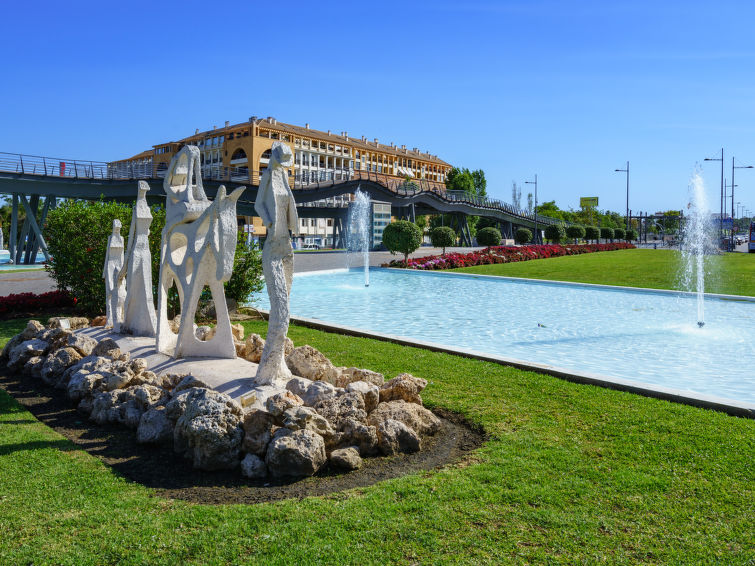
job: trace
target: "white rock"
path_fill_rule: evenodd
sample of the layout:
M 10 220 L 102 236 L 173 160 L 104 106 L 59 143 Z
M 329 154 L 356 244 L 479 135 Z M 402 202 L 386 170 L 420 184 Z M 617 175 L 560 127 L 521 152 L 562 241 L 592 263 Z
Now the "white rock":
M 330 463 L 336 468 L 349 471 L 359 469 L 363 465 L 363 461 L 356 447 L 349 447 L 335 450 L 330 455 Z
M 282 427 L 274 435 L 267 450 L 266 461 L 269 473 L 275 477 L 282 478 L 294 478 L 310 476 L 316 473 L 326 461 L 325 443 L 321 436 L 309 430 L 303 429 L 292 431 Z
M 350 382 L 346 387 L 346 391 L 353 392 L 357 392 L 361 394 L 364 400 L 365 405 L 365 409 L 368 414 L 376 408 L 379 402 L 379 390 L 377 385 L 363 381 Z
M 241 461 L 240 466 L 242 475 L 250 479 L 264 479 L 267 475 L 267 467 L 265 463 L 261 458 L 254 454 L 247 454 Z
M 137 442 L 147 444 L 158 444 L 170 442 L 173 437 L 173 423 L 167 418 L 165 407 L 158 406 L 148 409 L 141 417 L 137 430 Z

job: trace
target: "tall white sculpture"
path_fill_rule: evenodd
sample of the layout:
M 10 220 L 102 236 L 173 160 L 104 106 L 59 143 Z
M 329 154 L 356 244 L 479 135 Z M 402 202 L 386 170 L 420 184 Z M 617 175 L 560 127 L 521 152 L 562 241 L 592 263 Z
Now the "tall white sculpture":
M 166 196 L 166 224 L 162 234 L 160 276 L 158 296 L 157 350 L 175 357 L 211 357 L 234 358 L 236 353 L 222 284 L 231 277 L 237 239 L 236 203 L 246 187 L 238 188 L 228 197 L 224 186 L 220 186 L 213 202 L 208 200 L 204 191 L 201 176 L 200 152 L 196 146 L 185 146 L 173 157 L 164 180 Z M 200 294 L 205 285 L 209 286 L 215 306 L 217 321 L 216 335 L 208 342 L 196 339 L 194 319 Z M 177 336 L 170 328 L 167 313 L 168 292 L 174 282 L 177 286 L 181 307 L 181 322 Z
M 287 168 L 292 165 L 293 156 L 290 148 L 281 142 L 274 142 L 268 167 L 261 179 L 255 206 L 255 210 L 268 230 L 262 254 L 263 271 L 270 302 L 270 308 L 267 337 L 256 377 L 257 384 L 271 384 L 275 382 L 289 379 L 292 375 L 285 362 L 285 339 L 289 324 L 289 298 L 293 277 L 293 250 L 289 231 L 295 236 L 298 232 L 298 219 L 294 197 L 289 186 Z
M 118 278 L 119 285 L 126 276 L 126 295 L 122 331 L 128 333 L 139 336 L 156 336 L 156 317 L 152 287 L 152 269 L 148 238 L 152 217 L 146 198 L 146 194 L 149 190 L 149 185 L 144 181 L 138 181 L 138 196 L 133 209 L 126 256 L 126 265 L 122 268 Z
M 124 279 L 119 277 L 124 265 L 124 240 L 120 233 L 122 223 L 117 219 L 113 219 L 112 232 L 108 239 L 106 257 L 102 275 L 105 280 L 106 296 L 106 310 L 107 326 L 112 327 L 114 332 L 120 333 L 124 317 L 124 305 L 126 297 L 126 283 Z

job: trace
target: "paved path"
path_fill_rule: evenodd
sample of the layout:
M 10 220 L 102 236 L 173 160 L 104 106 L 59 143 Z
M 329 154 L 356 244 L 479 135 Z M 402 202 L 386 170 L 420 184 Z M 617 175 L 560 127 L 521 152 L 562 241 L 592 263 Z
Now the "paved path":
M 29 292 L 37 294 L 55 290 L 56 288 L 55 282 L 51 279 L 48 273 L 43 270 L 36 270 L 32 271 L 4 271 L 0 272 L 0 296 Z

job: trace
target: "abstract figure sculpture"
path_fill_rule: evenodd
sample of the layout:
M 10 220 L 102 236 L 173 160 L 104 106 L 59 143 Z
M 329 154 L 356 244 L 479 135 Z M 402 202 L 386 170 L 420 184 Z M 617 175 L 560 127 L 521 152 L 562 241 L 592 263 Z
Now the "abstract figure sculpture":
M 262 176 L 255 205 L 255 210 L 261 218 L 267 229 L 267 235 L 262 254 L 263 270 L 270 302 L 268 332 L 255 381 L 261 385 L 289 379 L 292 375 L 285 362 L 285 339 L 289 324 L 289 298 L 293 276 L 293 251 L 289 231 L 296 235 L 298 228 L 298 218 L 294 198 L 288 182 L 287 167 L 291 167 L 293 156 L 291 150 L 288 146 L 279 142 L 274 142 L 268 167 Z
M 128 333 L 139 336 L 148 336 L 152 337 L 156 335 L 156 318 L 152 287 L 152 274 L 151 257 L 148 238 L 152 217 L 146 198 L 146 194 L 149 190 L 149 185 L 144 181 L 138 181 L 138 195 L 133 211 L 128 240 L 128 248 L 126 254 L 126 263 L 119 273 L 117 285 L 120 285 L 125 275 L 127 293 L 125 301 L 122 331 Z
M 222 284 L 231 277 L 237 239 L 236 203 L 245 187 L 238 188 L 226 197 L 225 186 L 220 186 L 213 202 L 208 200 L 204 191 L 201 176 L 200 153 L 196 146 L 185 146 L 173 157 L 164 180 L 166 196 L 166 224 L 162 233 L 160 275 L 158 294 L 158 311 L 157 350 L 175 357 L 211 357 L 234 358 L 236 353 Z M 204 342 L 196 339 L 194 320 L 200 295 L 205 285 L 209 286 L 216 309 L 217 325 L 215 336 L 209 341 Z M 177 286 L 181 309 L 181 321 L 177 335 L 171 330 L 167 314 L 168 292 L 174 282 Z
M 124 306 L 126 295 L 126 282 L 120 275 L 124 265 L 124 240 L 120 233 L 122 223 L 117 219 L 113 219 L 112 232 L 108 239 L 106 257 L 103 272 L 103 276 L 105 280 L 106 296 L 106 310 L 107 326 L 112 327 L 114 332 L 120 333 L 124 317 Z

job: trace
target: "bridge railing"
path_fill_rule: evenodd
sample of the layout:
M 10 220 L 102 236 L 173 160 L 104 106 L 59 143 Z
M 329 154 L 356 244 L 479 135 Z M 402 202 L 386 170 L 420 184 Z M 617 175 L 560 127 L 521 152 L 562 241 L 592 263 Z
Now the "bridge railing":
M 498 200 L 473 196 L 463 191 L 447 191 L 444 183 L 422 179 L 403 179 L 377 172 L 338 168 L 325 171 L 301 171 L 291 176 L 290 181 L 293 189 L 314 190 L 330 187 L 343 182 L 364 180 L 379 184 L 397 195 L 409 197 L 422 193 L 430 193 L 447 202 L 463 203 L 478 208 L 501 211 L 534 221 L 536 215 Z M 12 172 L 20 174 L 59 177 L 76 179 L 127 180 L 163 178 L 167 171 L 167 164 L 161 163 L 155 168 L 152 163 L 135 164 L 131 162 L 104 162 L 66 159 L 0 152 L 0 171 Z M 246 167 L 232 167 L 206 163 L 201 166 L 204 179 L 222 182 L 230 182 L 258 186 L 264 171 L 251 171 Z M 555 219 L 538 215 L 537 221 L 545 225 L 560 222 Z

